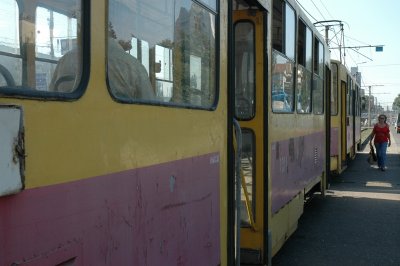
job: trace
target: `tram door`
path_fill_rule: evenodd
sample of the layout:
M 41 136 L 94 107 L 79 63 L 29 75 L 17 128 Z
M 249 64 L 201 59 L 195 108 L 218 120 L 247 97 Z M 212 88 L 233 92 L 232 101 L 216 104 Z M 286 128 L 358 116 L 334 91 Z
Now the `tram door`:
M 267 242 L 266 237 L 268 229 L 267 223 L 268 215 L 263 211 L 267 209 L 267 203 L 264 199 L 267 195 L 265 190 L 268 184 L 264 166 L 265 150 L 264 105 L 264 90 L 266 79 L 264 73 L 264 62 L 267 58 L 264 54 L 264 40 L 267 35 L 264 31 L 263 26 L 267 15 L 261 11 L 252 9 L 253 10 L 234 10 L 234 17 L 235 83 L 235 116 L 239 123 L 242 130 L 242 151 L 241 168 L 242 172 L 240 237 L 241 249 L 240 255 L 242 263 L 259 263 L 266 260 L 267 248 Z

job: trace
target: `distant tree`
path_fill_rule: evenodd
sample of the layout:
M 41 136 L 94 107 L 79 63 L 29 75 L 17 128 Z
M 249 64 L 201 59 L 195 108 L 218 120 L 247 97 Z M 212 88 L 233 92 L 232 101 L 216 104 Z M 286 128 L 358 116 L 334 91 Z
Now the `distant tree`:
M 392 106 L 392 110 L 400 110 L 400 94 L 398 94 L 398 95 L 395 99 Z

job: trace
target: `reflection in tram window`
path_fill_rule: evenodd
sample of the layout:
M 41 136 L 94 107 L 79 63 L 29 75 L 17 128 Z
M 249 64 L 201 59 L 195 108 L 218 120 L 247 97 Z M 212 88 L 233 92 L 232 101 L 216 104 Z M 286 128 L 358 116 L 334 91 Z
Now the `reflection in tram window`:
M 276 51 L 273 51 L 272 56 L 273 63 L 272 76 L 272 110 L 275 112 L 293 112 L 293 100 L 294 79 L 293 77 L 294 63 Z
M 314 67 L 313 90 L 313 110 L 314 114 L 323 114 L 324 102 L 324 97 L 323 93 L 324 83 L 323 79 L 324 75 L 324 57 L 323 46 L 321 42 L 315 38 L 314 45 Z
M 68 16 L 46 8 L 38 7 L 36 13 L 36 59 L 36 90 L 47 90 L 67 93 L 75 90 L 79 85 L 81 77 L 81 48 L 78 44 L 77 39 L 77 20 L 72 14 Z M 54 62 L 58 61 L 57 64 L 49 64 L 49 59 Z M 46 84 L 49 79 L 51 84 Z
M 2 27 L 0 31 L 0 91 L 1 87 L 21 85 L 22 65 L 22 59 L 18 56 L 20 53 L 19 30 L 18 23 L 19 23 L 17 14 L 20 12 L 17 4 L 15 0 L 2 0 L 0 7 L 0 13 L 2 14 L 0 17 L 0 24 Z M 14 29 L 12 31 L 2 29 Z
M 156 49 L 155 54 L 155 65 L 156 87 L 156 93 L 163 101 L 167 102 L 171 100 L 173 91 L 173 58 L 172 49 L 158 45 L 156 45 L 155 48 Z
M 108 75 L 111 94 L 120 101 L 134 102 L 138 101 L 145 102 L 159 102 L 174 105 L 191 106 L 201 108 L 211 108 L 215 105 L 216 97 L 216 45 L 215 13 L 189 0 L 171 1 L 142 0 L 131 2 L 119 0 L 110 0 L 109 5 L 109 25 L 112 37 L 146 69 L 146 76 L 149 81 L 154 98 L 144 98 L 137 94 L 133 97 L 126 98 L 114 93 L 113 82 L 117 77 Z M 215 1 L 205 1 L 205 4 L 211 8 L 215 7 Z M 113 60 L 113 54 L 108 54 L 108 66 Z M 132 75 L 145 75 L 138 73 L 126 73 Z M 129 84 L 125 88 L 132 89 Z
M 254 38 L 254 26 L 251 22 L 241 21 L 235 24 L 235 63 L 235 116 L 240 120 L 248 120 L 254 117 L 255 113 L 255 98 L 255 74 L 254 51 L 255 47 Z
M 37 11 L 36 32 L 36 40 L 37 52 L 36 57 L 43 59 L 36 62 L 36 74 L 37 76 L 44 67 L 51 66 L 50 72 L 54 72 L 50 79 L 49 90 L 64 93 L 69 93 L 76 90 L 81 80 L 82 72 L 82 44 L 78 39 L 78 32 L 79 30 L 76 12 L 80 10 L 75 9 L 69 10 L 70 13 L 66 15 L 44 8 L 39 7 Z M 37 78 L 36 89 L 45 91 L 47 87 L 40 83 L 40 79 Z M 46 59 L 58 61 L 56 65 L 48 65 Z
M 311 98 L 312 76 L 312 33 L 310 29 L 299 19 L 298 34 L 298 56 L 297 54 L 298 62 L 297 76 L 296 97 L 296 108 L 298 113 L 311 113 Z

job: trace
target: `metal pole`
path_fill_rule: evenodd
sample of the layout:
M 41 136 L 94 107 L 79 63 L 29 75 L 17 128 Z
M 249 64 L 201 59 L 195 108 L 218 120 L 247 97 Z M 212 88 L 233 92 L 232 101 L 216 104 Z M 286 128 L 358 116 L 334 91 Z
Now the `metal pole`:
M 329 47 L 329 35 L 328 37 L 329 33 L 329 28 L 330 28 L 328 24 L 325 28 L 325 37 L 327 46 Z
M 369 91 L 368 106 L 368 124 L 370 128 L 371 126 L 371 86 L 369 86 Z
M 236 261 L 235 266 L 241 266 L 240 253 L 240 240 L 241 218 L 241 167 L 242 145 L 242 133 L 240 125 L 238 121 L 234 118 L 233 123 L 235 131 L 236 141 L 236 155 L 235 164 L 236 172 L 235 170 L 236 178 L 236 193 L 235 197 L 236 207 L 235 206 L 236 212 Z

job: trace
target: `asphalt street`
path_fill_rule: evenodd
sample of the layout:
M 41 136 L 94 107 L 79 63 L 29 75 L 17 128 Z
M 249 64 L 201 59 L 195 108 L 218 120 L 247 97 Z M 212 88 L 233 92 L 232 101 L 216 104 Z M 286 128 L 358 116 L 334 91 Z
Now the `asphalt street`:
M 297 230 L 288 240 L 272 261 L 272 265 L 295 266 L 343 266 L 374 265 L 378 266 L 395 265 L 400 266 L 400 154 L 400 135 L 392 131 L 392 146 L 388 149 L 387 170 L 383 172 L 367 163 L 368 149 L 358 153 L 356 159 L 352 161 L 345 172 L 339 176 L 332 179 L 326 197 L 316 196 L 306 205 Z

